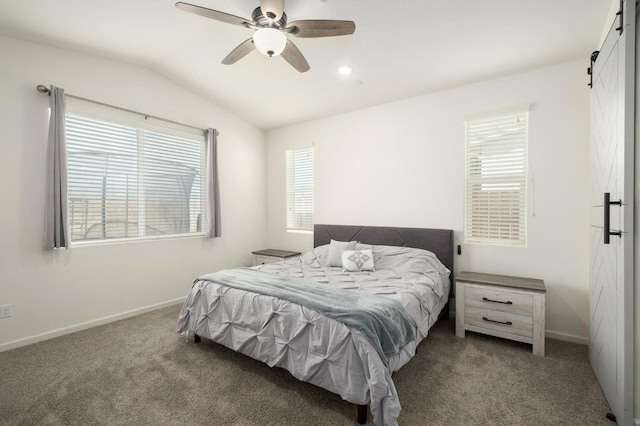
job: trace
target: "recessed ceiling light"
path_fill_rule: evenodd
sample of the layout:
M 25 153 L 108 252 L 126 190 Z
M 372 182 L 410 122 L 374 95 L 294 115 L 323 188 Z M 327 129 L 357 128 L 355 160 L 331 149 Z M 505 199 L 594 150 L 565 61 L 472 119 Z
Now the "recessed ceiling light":
M 353 71 L 353 69 L 351 67 L 347 66 L 342 66 L 338 68 L 338 72 L 342 75 L 350 75 Z

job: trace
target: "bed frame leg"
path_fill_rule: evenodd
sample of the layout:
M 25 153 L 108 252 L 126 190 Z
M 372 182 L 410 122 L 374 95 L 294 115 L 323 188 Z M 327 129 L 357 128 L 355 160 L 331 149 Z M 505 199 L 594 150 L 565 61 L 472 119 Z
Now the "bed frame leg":
M 448 301 L 443 310 L 443 315 L 442 313 L 441 319 L 445 320 L 449 320 L 450 318 L 450 307 Z
M 360 424 L 366 424 L 367 422 L 367 406 L 365 405 L 357 405 L 357 423 Z
M 194 333 L 194 343 L 200 343 L 201 339 L 202 338 L 198 335 Z

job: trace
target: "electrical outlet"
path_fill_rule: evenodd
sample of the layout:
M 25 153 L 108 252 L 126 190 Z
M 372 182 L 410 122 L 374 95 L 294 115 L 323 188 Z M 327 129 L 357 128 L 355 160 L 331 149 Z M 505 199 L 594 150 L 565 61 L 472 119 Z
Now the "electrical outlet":
M 0 318 L 4 318 L 11 317 L 12 313 L 12 306 L 11 304 L 8 304 L 4 305 L 0 305 Z

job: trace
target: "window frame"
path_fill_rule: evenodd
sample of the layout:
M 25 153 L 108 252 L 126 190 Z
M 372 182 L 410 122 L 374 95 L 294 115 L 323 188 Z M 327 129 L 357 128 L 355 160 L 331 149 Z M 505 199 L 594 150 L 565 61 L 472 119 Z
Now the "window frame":
M 529 139 L 529 106 L 525 105 L 469 117 L 465 117 L 464 233 L 465 243 L 520 247 L 526 247 L 528 239 L 528 215 L 529 181 L 528 159 Z
M 314 215 L 315 161 L 315 151 L 313 146 L 301 148 L 289 149 L 285 151 L 285 190 L 286 214 L 285 219 L 287 232 L 313 232 Z M 302 156 L 306 154 L 311 156 L 310 161 L 302 164 L 296 169 L 296 155 Z M 296 170 L 301 174 L 301 186 L 298 188 L 291 188 L 295 183 Z M 301 199 L 300 205 L 300 209 L 295 208 L 299 205 L 294 203 L 296 198 Z M 309 218 L 300 217 L 307 214 Z
M 76 239 L 72 236 L 70 242 L 72 246 L 97 245 L 119 243 L 129 243 L 153 240 L 162 240 L 180 238 L 204 237 L 205 235 L 202 224 L 204 219 L 205 205 L 205 178 L 204 174 L 205 158 L 205 145 L 204 130 L 198 131 L 175 124 L 157 121 L 125 111 L 106 106 L 91 104 L 78 100 L 67 100 L 65 124 L 68 116 L 78 116 L 114 125 L 135 128 L 138 140 L 136 162 L 140 163 L 139 152 L 140 137 L 150 133 L 159 138 L 165 137 L 186 139 L 199 145 L 197 162 L 199 166 L 196 172 L 197 177 L 193 184 L 199 185 L 199 200 L 195 203 L 198 208 L 195 214 L 201 217 L 195 223 L 200 223 L 200 227 L 191 232 L 173 232 L 165 234 L 149 234 L 138 236 L 136 231 L 136 236 L 104 238 L 92 238 Z M 69 219 L 71 225 L 72 198 L 76 197 L 69 182 L 71 170 L 69 170 L 67 199 Z M 190 215 L 188 228 L 192 229 L 193 220 Z M 144 172 L 136 169 L 138 179 Z M 67 155 L 69 158 L 69 141 L 67 141 Z M 136 219 L 137 224 L 140 213 L 138 213 Z M 136 203 L 139 198 L 136 193 Z M 66 132 L 68 136 L 68 128 Z

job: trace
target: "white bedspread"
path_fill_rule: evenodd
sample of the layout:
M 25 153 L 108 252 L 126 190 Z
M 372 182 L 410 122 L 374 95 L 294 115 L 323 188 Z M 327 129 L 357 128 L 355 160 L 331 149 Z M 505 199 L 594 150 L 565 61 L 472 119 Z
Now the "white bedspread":
M 448 299 L 449 289 L 449 272 L 432 253 L 424 250 L 385 246 L 372 246 L 376 271 L 344 272 L 340 267 L 325 267 L 329 246 L 320 246 L 297 258 L 259 267 L 265 272 L 290 275 L 330 286 L 392 298 L 400 302 L 405 308 L 409 319 L 415 330 L 416 340 L 406 345 L 399 354 L 389 358 L 387 367 L 363 334 L 305 307 L 273 297 L 244 291 L 201 280 L 195 282 L 181 310 L 178 322 L 178 332 L 191 331 L 265 363 L 287 369 L 296 378 L 322 387 L 355 404 L 369 405 L 376 425 L 396 425 L 401 408 L 391 375 L 414 356 L 416 347 L 426 336 Z

